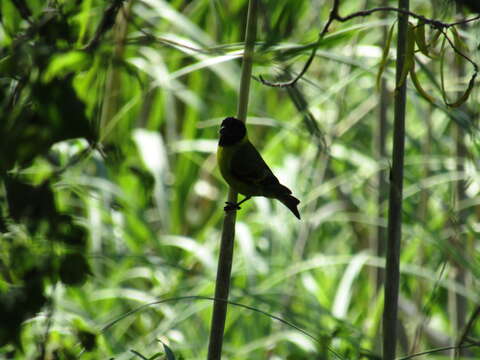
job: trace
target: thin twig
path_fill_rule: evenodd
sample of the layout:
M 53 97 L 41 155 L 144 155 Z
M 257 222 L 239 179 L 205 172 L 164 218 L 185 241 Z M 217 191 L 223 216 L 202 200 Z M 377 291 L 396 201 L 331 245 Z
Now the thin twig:
M 457 22 L 451 23 L 450 22 L 449 27 L 454 26 L 466 24 L 480 19 L 480 15 L 477 16 L 469 19 L 464 19 Z
M 448 42 L 452 48 L 457 54 L 465 59 L 469 62 L 471 63 L 474 68 L 475 72 L 474 76 L 476 77 L 476 73 L 478 73 L 478 65 L 472 60 L 467 56 L 460 51 L 455 45 L 452 40 L 448 37 L 447 33 L 442 29 L 440 30 L 445 37 Z
M 150 40 L 156 42 L 176 48 L 184 48 L 184 49 L 203 54 L 210 54 L 215 52 L 208 49 L 203 49 L 186 45 L 163 37 L 158 37 L 152 34 L 145 30 L 142 26 L 138 24 L 134 16 L 128 13 L 123 8 L 123 14 L 129 23 L 133 25 L 134 28 L 144 35 L 144 40 Z M 135 44 L 135 42 L 140 42 L 138 41 L 143 39 L 139 37 L 135 39 L 129 39 L 125 42 L 131 45 L 131 43 Z
M 431 354 L 444 351 L 457 349 L 461 348 L 466 349 L 464 348 L 476 347 L 480 346 L 480 342 L 469 342 L 471 343 L 465 345 L 459 346 L 451 346 L 443 347 L 432 349 L 417 353 L 409 355 L 404 357 L 398 358 L 395 360 L 408 360 L 417 357 L 429 354 Z
M 294 79 L 290 81 L 284 82 L 273 83 L 266 80 L 260 75 L 259 76 L 259 81 L 263 84 L 272 87 L 289 87 L 294 86 L 299 79 L 301 79 L 306 72 L 310 66 L 316 54 L 317 48 L 318 50 L 318 45 L 321 39 L 320 37 L 319 40 L 316 45 L 315 45 L 311 54 L 309 58 L 300 72 Z
M 427 325 L 427 321 L 432 309 L 433 303 L 434 298 L 438 295 L 437 291 L 447 265 L 447 260 L 443 260 L 441 264 L 439 275 L 435 282 L 431 292 L 427 300 L 422 308 L 419 324 L 415 332 L 415 336 L 411 348 L 412 352 L 415 348 L 422 335 L 423 330 Z
M 339 13 L 335 14 L 335 20 L 345 22 L 354 18 L 359 17 L 363 17 L 368 16 L 376 12 L 395 12 L 410 16 L 423 22 L 435 28 L 440 29 L 445 29 L 449 28 L 453 26 L 464 24 L 480 19 L 480 15 L 473 18 L 467 19 L 452 23 L 445 23 L 435 19 L 431 19 L 426 17 L 407 10 L 393 7 L 380 7 L 367 10 L 359 11 L 343 17 L 338 14 Z M 336 4 L 340 0 L 335 0 Z
M 330 26 L 334 21 L 345 22 L 358 17 L 365 17 L 377 12 L 394 12 L 412 17 L 442 31 L 445 36 L 444 30 L 457 25 L 466 24 L 480 19 L 480 15 L 469 19 L 466 19 L 452 23 L 445 23 L 435 19 L 426 18 L 425 16 L 417 14 L 408 10 L 392 7 L 380 7 L 356 12 L 342 17 L 339 13 L 340 0 L 334 0 L 328 19 L 321 32 L 317 41 L 314 46 L 310 55 L 301 72 L 292 80 L 285 82 L 269 82 L 259 75 L 260 82 L 266 86 L 275 87 L 286 87 L 291 86 L 298 82 L 308 70 L 316 54 L 316 52 L 325 35 L 328 33 Z M 471 63 L 475 68 L 475 74 L 478 67 L 471 59 L 464 55 L 458 50 L 454 49 L 457 53 Z M 449 43 L 453 46 L 449 39 Z
M 467 342 L 468 335 L 478 317 L 480 317 L 480 305 L 478 305 L 470 317 L 470 318 L 461 336 L 458 341 L 457 346 L 459 348 L 461 348 L 464 343 Z

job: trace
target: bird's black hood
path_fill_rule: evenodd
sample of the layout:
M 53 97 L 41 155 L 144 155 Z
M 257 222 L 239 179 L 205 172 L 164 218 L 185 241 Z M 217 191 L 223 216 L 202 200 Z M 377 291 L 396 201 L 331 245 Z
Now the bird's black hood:
M 231 117 L 227 117 L 227 118 L 223 120 L 220 129 L 220 135 L 219 146 L 230 146 L 235 144 L 241 141 L 246 135 L 247 131 L 245 126 L 243 122 L 235 118 Z

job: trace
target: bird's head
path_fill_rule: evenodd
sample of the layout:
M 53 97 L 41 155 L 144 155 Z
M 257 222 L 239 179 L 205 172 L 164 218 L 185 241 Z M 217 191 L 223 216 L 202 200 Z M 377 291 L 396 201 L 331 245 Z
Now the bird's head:
M 222 121 L 220 129 L 220 137 L 219 146 L 226 146 L 233 145 L 241 141 L 246 135 L 247 131 L 245 126 L 243 122 L 237 119 L 232 117 L 228 117 Z

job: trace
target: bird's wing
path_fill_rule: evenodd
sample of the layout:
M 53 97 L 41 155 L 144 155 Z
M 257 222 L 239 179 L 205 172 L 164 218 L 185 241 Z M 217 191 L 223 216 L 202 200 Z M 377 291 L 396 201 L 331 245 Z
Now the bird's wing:
M 232 158 L 231 167 L 232 174 L 241 181 L 253 184 L 264 186 L 279 184 L 278 180 L 274 175 L 257 150 L 249 141 L 247 141 L 239 147 Z

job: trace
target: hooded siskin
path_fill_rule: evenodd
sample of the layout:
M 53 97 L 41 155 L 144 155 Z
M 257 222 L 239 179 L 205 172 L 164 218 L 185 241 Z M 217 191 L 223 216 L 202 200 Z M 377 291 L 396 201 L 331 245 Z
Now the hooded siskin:
M 242 121 L 232 117 L 229 117 L 223 120 L 220 130 L 220 137 L 217 152 L 217 161 L 222 175 L 228 184 L 237 192 L 244 195 L 248 198 L 254 196 L 263 196 L 281 201 L 300 220 L 300 216 L 297 205 L 301 202 L 290 194 L 293 194 L 288 188 L 281 184 L 265 162 L 257 150 L 248 139 L 246 127 Z

